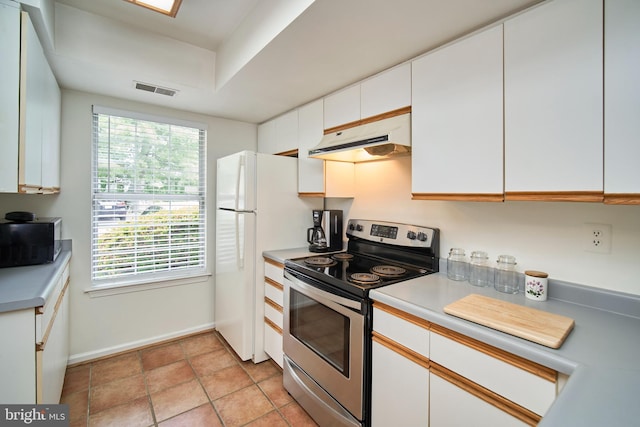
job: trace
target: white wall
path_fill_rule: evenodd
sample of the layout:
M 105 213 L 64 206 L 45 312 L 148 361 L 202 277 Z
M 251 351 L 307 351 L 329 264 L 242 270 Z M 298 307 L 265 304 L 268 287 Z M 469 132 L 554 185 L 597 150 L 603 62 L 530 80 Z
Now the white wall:
M 465 248 L 468 256 L 472 250 L 485 250 L 494 263 L 499 254 L 515 255 L 520 272 L 528 269 L 547 271 L 553 279 L 640 295 L 640 206 L 617 206 L 589 203 L 507 202 L 503 203 L 449 202 L 411 200 L 411 162 L 410 157 L 396 160 L 356 164 L 356 198 L 352 201 L 329 200 L 329 207 L 348 210 L 348 217 L 387 220 L 437 227 L 441 229 L 441 257 L 445 259 L 451 246 Z M 585 223 L 603 223 L 612 225 L 612 251 L 607 254 L 585 252 Z
M 90 286 L 90 242 L 91 121 L 93 104 L 205 123 L 208 127 L 207 169 L 209 244 L 209 269 L 213 270 L 215 186 L 215 159 L 245 149 L 255 149 L 257 145 L 257 129 L 256 125 L 184 112 L 75 91 L 62 90 L 61 194 L 55 195 L 14 195 L 0 194 L 0 214 L 12 210 L 31 210 L 42 216 L 59 216 L 63 218 L 63 238 L 73 240 L 70 290 L 71 336 L 70 351 L 72 363 L 183 334 L 213 327 L 213 276 L 203 282 L 110 296 L 92 297 L 85 292 Z

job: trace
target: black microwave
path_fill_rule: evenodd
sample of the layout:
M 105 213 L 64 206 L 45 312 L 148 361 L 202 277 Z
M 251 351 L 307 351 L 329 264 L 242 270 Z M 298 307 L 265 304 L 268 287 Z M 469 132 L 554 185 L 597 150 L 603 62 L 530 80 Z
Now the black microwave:
M 55 261 L 61 250 L 61 218 L 37 218 L 32 221 L 16 221 L 0 220 L 0 268 L 19 266 L 43 264 Z

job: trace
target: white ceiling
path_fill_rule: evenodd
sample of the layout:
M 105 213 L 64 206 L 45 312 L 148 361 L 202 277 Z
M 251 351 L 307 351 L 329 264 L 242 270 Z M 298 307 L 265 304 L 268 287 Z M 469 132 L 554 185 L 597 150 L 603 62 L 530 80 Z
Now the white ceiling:
M 177 17 L 173 19 L 120 0 L 56 0 L 55 14 L 54 49 L 48 52 L 61 87 L 92 92 L 215 116 L 259 123 L 411 58 L 536 3 L 541 0 L 183 0 Z M 134 80 L 179 90 L 173 98 L 134 89 Z

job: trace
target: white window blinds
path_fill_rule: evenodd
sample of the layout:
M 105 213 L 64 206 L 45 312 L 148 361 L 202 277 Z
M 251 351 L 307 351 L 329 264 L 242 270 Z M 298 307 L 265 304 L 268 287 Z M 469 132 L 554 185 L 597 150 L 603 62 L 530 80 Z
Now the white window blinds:
M 202 273 L 206 270 L 205 205 L 205 160 L 206 128 L 201 125 L 148 117 L 137 113 L 121 112 L 94 106 L 93 115 L 92 210 L 92 280 L 94 286 L 148 282 L 158 280 L 183 277 Z

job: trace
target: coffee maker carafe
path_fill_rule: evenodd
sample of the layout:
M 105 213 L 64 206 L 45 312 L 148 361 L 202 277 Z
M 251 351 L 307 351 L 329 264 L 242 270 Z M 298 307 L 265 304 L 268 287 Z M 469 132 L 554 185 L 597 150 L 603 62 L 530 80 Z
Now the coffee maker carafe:
M 328 248 L 326 236 L 323 227 L 322 229 L 323 210 L 313 210 L 313 224 L 315 225 L 307 230 L 307 240 L 309 244 L 309 250 L 312 252 L 326 252 Z
M 314 227 L 307 229 L 307 239 L 309 244 L 309 251 L 314 252 L 341 251 L 343 248 L 343 239 L 342 210 L 313 210 L 313 221 Z

